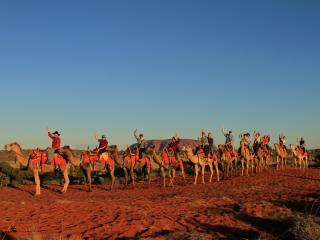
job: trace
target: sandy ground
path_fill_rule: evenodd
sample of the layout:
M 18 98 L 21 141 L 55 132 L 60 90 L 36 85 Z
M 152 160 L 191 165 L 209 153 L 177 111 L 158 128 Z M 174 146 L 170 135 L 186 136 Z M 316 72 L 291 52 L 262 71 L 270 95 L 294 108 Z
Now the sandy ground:
M 117 185 L 115 190 L 111 191 L 107 190 L 108 185 L 95 185 L 93 193 L 86 192 L 84 186 L 71 185 L 68 192 L 63 195 L 57 193 L 61 186 L 51 185 L 43 189 L 41 197 L 33 197 L 34 186 L 21 186 L 17 188 L 0 188 L 0 239 L 121 239 L 256 239 L 260 238 L 271 239 L 278 237 L 288 229 L 290 216 L 298 213 L 311 212 L 315 213 L 320 204 L 320 169 L 298 170 L 290 169 L 280 171 L 270 170 L 263 173 L 248 177 L 234 177 L 230 180 L 196 185 L 192 185 L 193 176 L 188 176 L 188 185 L 184 186 L 179 177 L 175 187 L 162 189 L 160 178 L 154 177 L 151 186 L 141 182 L 134 190 L 131 186 L 126 189 L 121 185 Z

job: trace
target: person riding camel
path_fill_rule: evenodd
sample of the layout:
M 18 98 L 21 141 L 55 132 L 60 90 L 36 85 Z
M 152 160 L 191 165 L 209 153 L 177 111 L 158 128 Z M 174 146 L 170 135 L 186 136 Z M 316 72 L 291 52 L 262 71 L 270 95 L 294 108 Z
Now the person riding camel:
M 303 137 L 301 137 L 301 139 L 299 141 L 299 147 L 302 151 L 303 154 L 307 153 L 306 152 L 306 145 L 305 141 Z
M 106 138 L 106 135 L 102 135 L 100 139 L 99 138 L 97 134 L 95 136 L 96 141 L 100 143 L 99 144 L 97 151 L 98 157 L 100 161 L 100 159 L 101 155 L 106 152 L 107 152 L 108 142 Z
M 48 128 L 47 131 L 49 137 L 52 141 L 51 148 L 48 148 L 47 151 L 47 164 L 51 164 L 52 158 L 57 152 L 60 148 L 61 146 L 61 142 L 60 133 L 57 131 L 56 131 L 52 133 L 51 132 L 50 128 Z
M 138 132 L 137 128 L 134 132 L 134 137 L 136 138 L 137 142 L 137 146 L 139 150 L 139 160 L 143 158 L 146 154 L 146 144 L 147 146 L 145 139 L 144 140 L 144 135 L 140 133 L 138 137 Z
M 138 157 L 139 151 L 136 145 L 133 149 L 133 151 L 130 146 L 127 146 L 127 148 L 125 152 L 125 156 L 129 158 L 132 163 L 136 163 L 134 162 L 136 161 Z
M 234 151 L 233 150 L 233 135 L 231 130 L 230 129 L 228 133 L 225 133 L 223 127 L 221 127 L 221 131 L 223 135 L 224 135 L 226 139 L 225 144 L 226 150 L 231 152 L 232 155 Z
M 253 152 L 253 149 L 251 145 L 250 134 L 251 133 L 245 133 L 244 135 L 243 133 L 243 138 L 245 143 L 245 147 L 246 146 L 249 148 L 250 152 Z
M 214 140 L 213 135 L 210 131 L 208 134 L 207 140 L 208 138 L 209 148 L 209 152 L 211 155 L 212 157 L 214 154 Z
M 279 143 L 281 147 L 283 147 L 287 152 L 287 148 L 285 144 L 286 138 L 282 133 L 279 137 Z
M 258 132 L 254 131 L 254 139 L 255 137 L 253 145 L 254 154 L 257 154 L 257 152 L 261 144 L 261 137 L 260 132 Z
M 201 137 L 199 141 L 200 141 L 200 147 L 203 151 L 205 155 L 206 158 L 208 158 L 210 149 L 209 150 L 209 145 L 208 136 L 207 138 L 205 131 L 204 133 L 203 129 L 200 130 L 201 133 Z
M 174 137 L 172 137 L 172 139 L 168 146 L 169 149 L 173 149 L 172 150 L 174 153 L 174 157 L 175 155 L 176 160 L 179 160 L 179 156 L 180 152 L 179 147 L 180 143 L 180 139 L 176 133 L 176 136 Z

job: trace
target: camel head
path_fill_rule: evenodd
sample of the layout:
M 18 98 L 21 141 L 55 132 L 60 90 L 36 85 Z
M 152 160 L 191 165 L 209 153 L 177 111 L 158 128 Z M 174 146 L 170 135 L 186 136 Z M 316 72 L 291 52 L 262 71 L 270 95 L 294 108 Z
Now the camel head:
M 294 145 L 291 144 L 289 145 L 291 150 L 294 151 L 296 150 Z
M 193 153 L 193 150 L 191 146 L 189 145 L 187 146 L 183 146 L 181 150 L 184 152 L 189 153 Z
M 156 149 L 155 145 L 152 145 L 148 147 L 147 152 L 150 154 L 154 154 L 155 153 L 155 149 Z
M 71 146 L 65 146 L 61 148 L 58 151 L 59 154 L 68 161 L 71 161 L 74 156 L 73 152 L 70 147 Z
M 224 145 L 220 145 L 222 144 L 218 145 L 218 149 L 222 151 L 224 149 Z
M 112 145 L 108 147 L 107 150 L 109 152 L 112 154 L 118 153 L 118 149 L 117 145 Z
M 20 145 L 16 142 L 8 144 L 7 143 L 4 147 L 4 149 L 7 151 L 16 152 L 20 152 L 21 150 L 21 149 Z

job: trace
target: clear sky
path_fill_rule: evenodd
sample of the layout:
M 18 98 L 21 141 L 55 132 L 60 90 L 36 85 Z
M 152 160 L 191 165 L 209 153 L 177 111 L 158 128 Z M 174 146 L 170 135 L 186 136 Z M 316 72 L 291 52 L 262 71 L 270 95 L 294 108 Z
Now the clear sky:
M 61 131 L 63 143 L 76 147 L 94 142 L 93 133 L 106 133 L 111 143 L 122 147 L 135 141 L 131 133 L 136 127 L 149 139 L 169 138 L 177 132 L 184 138 L 197 138 L 200 127 L 213 132 L 218 143 L 224 141 L 218 127 L 223 123 L 227 130 L 232 129 L 236 136 L 243 131 L 259 130 L 272 136 L 274 142 L 280 132 L 287 135 L 288 143 L 296 143 L 296 137 L 304 136 L 310 148 L 320 147 L 320 115 L 319 111 L 320 97 L 320 1 L 302 0 L 207 1 L 203 0 L 120 1 L 23 1 L 1 0 L 0 5 L 0 100 L 2 104 L 0 126 L 0 145 L 17 140 L 24 148 L 45 147 L 51 144 L 46 134 L 46 127 Z

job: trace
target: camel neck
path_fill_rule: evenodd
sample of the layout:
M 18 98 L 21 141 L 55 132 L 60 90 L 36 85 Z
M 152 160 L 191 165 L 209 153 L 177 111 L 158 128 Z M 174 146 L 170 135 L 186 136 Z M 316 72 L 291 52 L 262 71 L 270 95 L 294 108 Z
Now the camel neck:
M 23 166 L 26 167 L 28 166 L 28 160 L 24 153 L 23 153 L 21 149 L 16 149 L 18 150 L 14 151 L 17 161 Z

